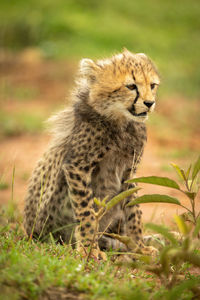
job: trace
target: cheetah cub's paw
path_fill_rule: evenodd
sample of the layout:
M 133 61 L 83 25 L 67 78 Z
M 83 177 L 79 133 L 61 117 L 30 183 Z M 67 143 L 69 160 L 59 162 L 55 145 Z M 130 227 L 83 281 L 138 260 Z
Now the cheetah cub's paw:
M 78 251 L 83 258 L 89 257 L 88 256 L 89 254 L 91 259 L 92 258 L 96 260 L 100 260 L 107 261 L 107 257 L 106 253 L 102 251 L 98 248 L 93 248 L 91 252 L 90 253 L 90 249 L 85 247 L 78 247 L 77 251 Z
M 99 260 L 107 261 L 107 257 L 106 253 L 102 251 L 99 249 L 94 249 L 93 251 L 92 249 L 91 258 L 93 258 Z
M 157 256 L 159 252 L 158 249 L 154 248 L 156 247 L 150 246 L 144 246 L 141 250 L 142 254 L 147 255 L 153 256 Z

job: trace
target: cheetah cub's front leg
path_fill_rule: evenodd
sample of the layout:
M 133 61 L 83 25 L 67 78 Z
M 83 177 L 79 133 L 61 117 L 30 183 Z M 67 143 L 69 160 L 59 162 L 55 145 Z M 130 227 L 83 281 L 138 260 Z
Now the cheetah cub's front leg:
M 129 207 L 126 206 L 129 202 L 135 198 L 134 194 L 125 201 L 124 206 L 125 217 L 126 231 L 126 235 L 132 238 L 136 243 L 138 248 L 135 250 L 141 252 L 146 255 L 154 255 L 158 254 L 158 250 L 155 248 L 151 246 L 145 246 L 143 239 L 142 220 L 142 212 L 139 205 L 137 204 L 133 206 Z M 125 173 L 124 177 L 125 176 L 126 180 L 130 179 L 134 177 L 134 171 L 130 169 Z M 136 187 L 136 185 L 132 183 L 132 184 L 123 183 L 123 189 L 127 189 Z
M 88 144 L 88 133 L 90 132 L 90 128 L 86 128 L 84 133 L 84 124 L 80 135 L 80 131 L 74 132 L 73 141 L 67 154 L 67 158 L 63 165 L 63 169 L 68 186 L 71 201 L 74 212 L 75 218 L 78 224 L 75 231 L 75 236 L 77 244 L 77 250 L 85 256 L 87 256 L 90 250 L 91 257 L 93 257 L 106 260 L 106 254 L 99 249 L 97 238 L 97 233 L 99 228 L 99 224 L 97 224 L 94 214 L 94 205 L 93 200 L 94 196 L 91 184 L 91 178 L 94 168 L 103 157 L 106 152 L 106 147 L 101 146 L 103 143 L 99 137 L 95 138 Z M 91 147 L 91 144 L 95 144 L 97 147 Z
M 141 218 L 142 212 L 138 204 L 134 205 L 135 206 L 125 208 L 126 226 L 126 232 L 127 236 L 132 237 L 132 238 L 136 243 L 138 247 L 139 248 L 135 250 L 141 252 L 146 255 L 156 255 L 158 254 L 158 250 L 155 248 L 151 246 L 145 246 L 143 239 L 142 227 L 142 223 Z

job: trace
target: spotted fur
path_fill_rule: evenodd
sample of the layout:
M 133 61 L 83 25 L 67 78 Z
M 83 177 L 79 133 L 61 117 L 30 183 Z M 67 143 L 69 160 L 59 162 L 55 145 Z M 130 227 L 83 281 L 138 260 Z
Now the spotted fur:
M 122 191 L 132 187 L 124 181 L 133 177 L 141 158 L 146 140 L 146 127 L 144 123 L 149 113 L 154 109 L 157 85 L 159 85 L 159 78 L 156 68 L 147 56 L 143 54 L 133 54 L 126 49 L 123 53 L 115 55 L 110 59 L 102 60 L 95 62 L 89 59 L 83 59 L 80 64 L 80 72 L 70 106 L 50 119 L 53 124 L 52 132 L 53 136 L 52 141 L 47 150 L 37 165 L 31 177 L 25 203 L 25 227 L 27 234 L 37 237 L 45 238 L 51 231 L 55 238 L 67 242 L 71 239 L 76 241 L 78 250 L 87 249 L 93 239 L 95 228 L 94 206 L 93 199 L 95 197 L 102 199 L 106 196 L 112 197 Z M 143 248 L 141 215 L 141 211 L 138 205 L 127 209 L 125 204 L 130 201 L 131 197 L 122 204 L 118 205 L 110 211 L 101 219 L 98 230 L 102 232 L 108 232 L 125 234 L 130 236 Z M 100 249 L 107 249 L 115 243 L 105 235 L 98 241 L 94 240 L 94 247 L 98 256 Z M 75 240 L 72 232 L 75 227 Z

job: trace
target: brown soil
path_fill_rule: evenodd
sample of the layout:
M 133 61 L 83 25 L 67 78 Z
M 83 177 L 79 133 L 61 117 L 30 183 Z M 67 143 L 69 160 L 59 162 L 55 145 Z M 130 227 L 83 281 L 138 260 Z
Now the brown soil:
M 13 95 L 9 96 L 4 93 L 1 97 L 0 101 L 1 109 L 7 113 L 15 111 L 39 112 L 44 116 L 44 120 L 55 110 L 62 107 L 65 102 L 65 96 L 69 91 L 72 86 L 74 71 L 76 65 L 72 62 L 61 62 L 45 61 L 32 57 L 27 60 L 26 56 L 21 55 L 19 59 L 11 57 L 4 58 L 0 63 L 0 83 L 8 83 L 13 87 L 19 87 L 24 86 L 37 89 L 37 95 L 27 101 L 21 101 Z M 196 113 L 195 116 L 185 112 L 191 110 L 187 100 L 181 99 L 163 99 L 158 108 L 158 112 L 167 119 L 168 124 L 173 123 L 170 128 L 162 126 L 161 128 L 156 125 L 149 123 L 148 140 L 143 159 L 140 167 L 137 176 L 147 176 L 151 175 L 166 176 L 177 179 L 175 174 L 167 167 L 171 161 L 184 167 L 187 168 L 192 159 L 196 158 L 200 143 L 198 128 L 197 119 L 198 107 L 197 102 L 193 102 L 193 108 L 192 112 Z M 17 136 L 7 137 L 5 136 L 0 139 L 0 179 L 3 175 L 3 180 L 9 183 L 9 188 L 0 191 L 0 201 L 1 205 L 6 204 L 11 200 L 11 186 L 13 169 L 15 166 L 14 187 L 14 200 L 22 211 L 27 184 L 27 181 L 35 164 L 45 149 L 49 141 L 49 137 L 45 132 L 30 134 L 25 133 Z M 160 223 L 171 223 L 173 219 L 173 215 L 182 213 L 184 210 L 175 205 L 165 204 L 145 204 L 141 205 L 145 221 L 154 221 Z M 157 193 L 166 193 L 171 196 L 178 197 L 186 207 L 189 205 L 188 200 L 181 194 L 175 191 L 164 188 L 151 185 L 142 185 L 143 188 L 140 194 Z M 181 151 L 187 147 L 189 155 L 184 157 L 180 156 L 173 159 L 170 155 L 173 149 L 177 149 Z M 184 121 L 176 121 L 176 113 L 181 108 L 183 112 L 185 108 Z M 188 133 L 186 129 L 187 127 L 192 129 Z M 200 208 L 200 202 L 198 199 L 198 208 Z

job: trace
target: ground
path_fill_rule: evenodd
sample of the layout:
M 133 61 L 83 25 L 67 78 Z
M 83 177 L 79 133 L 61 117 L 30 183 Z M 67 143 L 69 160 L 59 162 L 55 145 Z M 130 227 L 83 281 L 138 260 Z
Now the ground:
M 52 113 L 61 108 L 68 102 L 67 98 L 73 85 L 74 76 L 77 66 L 77 62 L 63 61 L 54 61 L 42 60 L 40 56 L 36 53 L 25 52 L 16 58 L 12 56 L 6 55 L 0 62 L 1 64 L 0 75 L 3 75 L 0 84 L 1 100 L 0 119 L 0 178 L 1 182 L 0 195 L 0 205 L 10 202 L 12 191 L 12 178 L 13 168 L 15 168 L 14 183 L 14 200 L 22 212 L 27 184 L 28 179 L 34 166 L 46 147 L 50 138 L 48 134 L 45 130 L 42 122 L 49 117 Z M 180 165 L 185 169 L 197 158 L 198 151 L 200 144 L 199 134 L 198 101 L 178 97 L 166 96 L 158 101 L 156 112 L 150 116 L 148 123 L 148 141 L 140 167 L 137 176 L 148 176 L 152 175 L 163 176 L 168 176 L 174 179 L 177 179 L 176 175 L 170 165 L 170 161 Z M 152 221 L 159 223 L 171 224 L 173 220 L 173 215 L 178 214 L 184 211 L 175 205 L 165 204 L 143 204 L 141 207 L 143 211 L 143 217 L 145 222 Z M 177 197 L 185 206 L 189 205 L 188 200 L 182 195 L 174 190 L 167 190 L 163 188 L 150 185 L 144 185 L 140 194 L 155 193 L 168 193 L 168 195 Z

